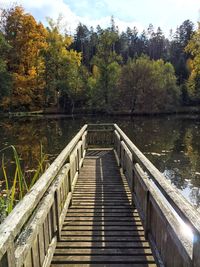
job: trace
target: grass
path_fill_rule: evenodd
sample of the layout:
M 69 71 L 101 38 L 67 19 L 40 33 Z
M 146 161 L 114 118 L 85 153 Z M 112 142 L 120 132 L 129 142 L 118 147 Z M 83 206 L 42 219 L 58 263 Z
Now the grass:
M 7 170 L 5 162 L 5 158 L 4 154 L 2 156 L 1 165 L 3 176 L 3 181 L 5 184 L 5 191 L 4 189 L 0 195 L 0 224 L 4 218 L 12 211 L 17 202 L 21 200 L 27 192 L 28 192 L 38 179 L 45 170 L 47 166 L 47 157 L 48 156 L 43 153 L 42 144 L 40 147 L 40 157 L 38 160 L 38 165 L 33 175 L 30 180 L 30 184 L 27 184 L 24 173 L 23 173 L 20 162 L 20 158 L 15 147 L 12 145 L 5 148 L 1 150 L 0 149 L 0 153 L 4 153 L 4 152 L 10 149 L 11 149 L 14 157 L 14 162 L 15 166 L 14 175 L 13 179 L 9 179 Z M 12 180 L 11 186 L 9 180 Z

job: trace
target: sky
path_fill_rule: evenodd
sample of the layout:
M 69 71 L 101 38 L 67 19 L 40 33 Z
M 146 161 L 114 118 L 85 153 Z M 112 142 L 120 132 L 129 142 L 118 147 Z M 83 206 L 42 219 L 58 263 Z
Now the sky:
M 200 21 L 200 0 L 17 0 L 13 1 L 7 0 L 0 0 L 0 8 L 6 8 L 11 6 L 13 2 L 23 6 L 27 12 L 30 12 L 37 20 L 43 22 L 46 26 L 46 17 L 50 17 L 56 20 L 61 13 L 63 17 L 63 21 L 66 26 L 69 33 L 73 33 L 79 22 L 83 23 L 89 27 L 93 25 L 94 29 L 98 24 L 103 28 L 104 28 L 110 25 L 111 16 L 114 16 L 115 23 L 119 28 L 120 31 L 125 30 L 128 26 L 132 28 L 136 26 L 140 32 L 144 29 L 146 29 L 151 22 L 156 30 L 159 25 L 164 32 L 168 36 L 170 29 L 176 30 L 176 27 L 181 25 L 184 20 L 189 19 L 197 26 L 197 21 Z

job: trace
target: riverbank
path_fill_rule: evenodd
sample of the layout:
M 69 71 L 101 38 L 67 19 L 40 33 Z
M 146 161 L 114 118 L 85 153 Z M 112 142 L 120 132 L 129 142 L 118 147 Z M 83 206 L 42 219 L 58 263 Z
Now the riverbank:
M 151 116 L 164 115 L 185 114 L 200 114 L 200 106 L 184 106 L 180 107 L 175 110 L 170 111 L 150 112 L 152 111 L 146 112 L 141 112 L 137 111 L 133 112 L 127 110 L 119 111 L 106 112 L 101 110 L 81 109 L 76 109 L 74 113 L 73 114 L 65 113 L 64 111 L 56 109 L 49 109 L 36 111 L 18 112 L 0 112 L 0 117 L 39 117 L 48 115 L 52 116 L 56 116 L 59 115 L 60 117 L 73 118 L 71 117 L 90 116 L 102 115 L 117 116 Z

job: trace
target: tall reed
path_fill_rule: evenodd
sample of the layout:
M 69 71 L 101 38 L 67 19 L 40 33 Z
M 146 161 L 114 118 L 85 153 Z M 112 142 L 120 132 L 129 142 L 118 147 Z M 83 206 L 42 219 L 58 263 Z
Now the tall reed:
M 16 149 L 13 145 L 1 149 L 0 153 L 4 152 L 9 149 L 11 149 L 13 153 L 15 166 L 14 177 L 13 177 L 11 186 L 9 186 L 10 182 L 8 177 L 8 173 L 6 169 L 5 158 L 4 153 L 2 156 L 1 165 L 5 186 L 4 194 L 0 194 L 0 223 L 2 219 L 2 218 L 9 214 L 13 209 L 16 203 L 17 202 L 22 199 L 27 192 L 28 192 L 38 179 L 40 176 L 45 170 L 47 165 L 46 161 L 48 156 L 44 154 L 42 145 L 40 145 L 40 158 L 36 161 L 38 161 L 38 165 L 35 171 L 33 176 L 30 181 L 30 182 L 29 186 L 26 181 L 25 176 L 22 170 L 20 162 L 20 159 Z

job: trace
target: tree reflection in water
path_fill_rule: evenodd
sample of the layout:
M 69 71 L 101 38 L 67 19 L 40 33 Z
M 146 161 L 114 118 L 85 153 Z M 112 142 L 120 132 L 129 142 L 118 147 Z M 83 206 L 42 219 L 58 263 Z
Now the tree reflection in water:
M 200 207 L 200 122 L 199 116 L 167 116 L 145 117 L 87 117 L 72 119 L 56 116 L 51 117 L 35 118 L 0 119 L 0 149 L 11 144 L 15 145 L 19 155 L 23 158 L 22 165 L 25 170 L 31 170 L 38 164 L 37 160 L 40 154 L 40 144 L 42 144 L 44 153 L 48 154 L 51 162 L 55 157 L 66 145 L 84 123 L 114 122 L 118 124 L 138 147 L 156 166 L 176 187 L 180 189 L 184 196 L 193 204 Z M 9 168 L 12 178 L 12 163 Z M 10 155 L 6 155 L 8 159 Z

